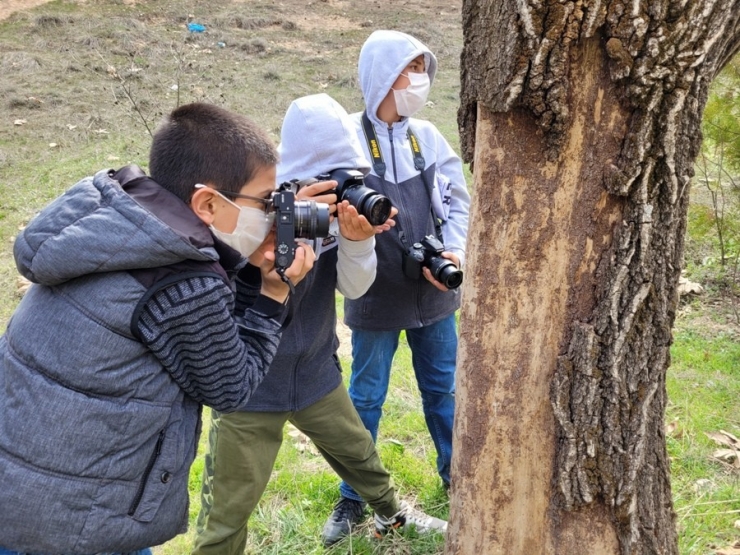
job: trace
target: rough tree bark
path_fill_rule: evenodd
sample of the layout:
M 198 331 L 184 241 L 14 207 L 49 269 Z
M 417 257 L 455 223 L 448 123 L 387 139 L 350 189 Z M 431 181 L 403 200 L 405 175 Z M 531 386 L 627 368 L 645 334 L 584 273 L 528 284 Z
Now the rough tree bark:
M 474 162 L 474 188 L 462 309 L 450 522 L 446 554 L 488 555 L 676 554 L 677 544 L 664 433 L 665 381 L 683 250 L 689 184 L 700 143 L 700 119 L 712 78 L 740 47 L 740 0 L 463 0 L 462 101 L 458 117 L 465 161 Z

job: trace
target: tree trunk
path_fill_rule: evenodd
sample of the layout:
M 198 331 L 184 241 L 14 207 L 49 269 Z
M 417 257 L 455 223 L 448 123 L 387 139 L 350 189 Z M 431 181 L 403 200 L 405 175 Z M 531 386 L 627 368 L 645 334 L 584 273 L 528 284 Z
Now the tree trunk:
M 740 0 L 635 0 L 630 3 L 595 0 L 464 0 L 461 108 L 458 116 L 465 161 L 474 161 L 474 189 L 462 310 L 453 465 L 453 488 L 446 554 L 523 555 L 674 554 L 678 552 L 664 432 L 665 387 L 687 215 L 689 183 L 700 144 L 700 119 L 712 78 L 740 47 Z

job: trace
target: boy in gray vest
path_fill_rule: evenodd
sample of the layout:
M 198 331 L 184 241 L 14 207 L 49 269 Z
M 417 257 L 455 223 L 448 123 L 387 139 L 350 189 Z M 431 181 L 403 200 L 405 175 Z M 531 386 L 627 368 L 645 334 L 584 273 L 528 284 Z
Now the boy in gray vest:
M 365 104 L 365 111 L 351 115 L 355 131 L 373 167 L 366 179 L 367 185 L 389 197 L 398 210 L 395 228 L 377 238 L 378 273 L 374 282 L 362 297 L 345 300 L 345 322 L 352 331 L 352 371 L 348 393 L 364 424 L 375 440 L 388 388 L 392 363 L 403 329 L 412 354 L 412 361 L 420 393 L 426 423 L 437 452 L 437 470 L 446 489 L 450 486 L 457 338 L 455 313 L 460 303 L 460 283 L 464 261 L 470 199 L 460 159 L 432 122 L 411 117 L 425 106 L 438 61 L 428 48 L 412 36 L 396 31 L 381 30 L 372 33 L 361 49 L 358 67 L 359 81 Z M 346 534 L 346 522 L 362 518 L 364 503 L 362 497 L 345 480 L 340 487 L 341 497 L 327 523 L 337 536 Z M 428 237 L 442 245 L 436 262 L 447 263 L 445 278 L 418 264 L 408 253 L 420 253 L 416 245 Z
M 277 351 L 289 288 L 273 267 L 274 255 L 264 242 L 272 226 L 271 197 L 274 190 L 277 153 L 271 139 L 249 119 L 206 103 L 180 106 L 167 117 L 154 136 L 149 159 L 151 178 L 136 166 L 101 171 L 80 181 L 39 213 L 17 237 L 13 250 L 19 272 L 33 283 L 13 315 L 0 342 L 0 502 L 4 519 L 0 528 L 0 552 L 32 554 L 142 553 L 186 530 L 188 515 L 188 474 L 199 441 L 201 404 L 225 413 L 244 408 L 267 371 Z M 284 274 L 297 285 L 312 267 L 315 256 L 310 246 L 298 247 L 294 262 Z M 254 276 L 243 271 L 247 256 L 253 256 L 259 289 L 250 308 L 235 302 L 235 296 Z
M 252 397 L 245 411 L 228 414 L 216 413 L 211 429 L 203 481 L 202 502 L 193 555 L 243 555 L 246 543 L 248 520 L 266 487 L 282 442 L 284 426 L 289 421 L 309 437 L 332 468 L 358 491 L 373 509 L 376 534 L 381 535 L 389 530 L 413 525 L 418 532 L 445 531 L 447 522 L 424 514 L 398 499 L 391 477 L 381 462 L 372 439 L 353 407 L 343 383 L 337 351 L 335 288 L 349 298 L 359 297 L 368 289 L 376 274 L 375 233 L 392 229 L 393 220 L 385 221 L 376 229 L 346 201 L 337 203 L 337 196 L 331 190 L 338 184 L 334 181 L 324 181 L 302 187 L 298 196 L 336 205 L 339 228 L 317 247 L 317 260 L 313 272 L 295 289 L 295 311 L 267 376 Z M 344 109 L 326 93 L 299 98 L 291 104 L 284 119 L 279 147 L 278 182 L 307 179 L 339 169 L 368 171 L 368 165 Z M 327 546 L 342 538 L 324 535 Z

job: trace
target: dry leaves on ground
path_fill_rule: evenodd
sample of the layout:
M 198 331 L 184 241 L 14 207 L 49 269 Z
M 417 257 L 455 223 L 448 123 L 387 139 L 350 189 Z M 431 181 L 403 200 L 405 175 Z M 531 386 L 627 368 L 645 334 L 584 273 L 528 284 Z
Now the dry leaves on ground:
M 731 546 L 717 550 L 715 555 L 740 555 L 740 541 L 737 541 Z
M 319 455 L 319 452 L 311 440 L 299 430 L 289 423 L 288 426 L 288 435 L 291 439 L 296 447 L 301 453 L 308 452 L 314 455 Z
M 23 296 L 28 290 L 31 285 L 30 281 L 22 276 L 17 276 L 17 283 L 16 292 L 19 296 Z
M 712 455 L 713 458 L 721 461 L 735 468 L 740 469 L 740 440 L 732 434 L 723 430 L 718 431 L 705 434 L 716 443 L 724 447 L 715 451 Z

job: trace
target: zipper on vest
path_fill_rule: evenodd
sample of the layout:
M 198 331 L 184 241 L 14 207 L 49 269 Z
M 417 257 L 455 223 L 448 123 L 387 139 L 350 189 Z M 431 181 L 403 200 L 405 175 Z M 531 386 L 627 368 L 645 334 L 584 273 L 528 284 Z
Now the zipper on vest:
M 399 228 L 398 235 L 404 251 L 413 244 L 414 239 L 411 233 L 412 230 L 411 219 L 406 217 L 406 210 L 401 210 L 400 203 L 398 207 L 398 213 L 396 217 L 399 223 Z M 393 181 L 388 180 L 388 185 L 394 187 L 399 201 L 403 199 L 397 173 L 393 129 L 391 124 L 388 128 L 389 143 L 391 152 L 391 166 L 393 174 Z
M 158 437 L 154 452 L 152 454 L 145 469 L 143 478 L 142 479 L 133 502 L 128 512 L 128 516 L 133 516 L 136 511 L 143 496 L 147 481 L 160 454 L 165 435 L 165 430 L 161 430 Z

